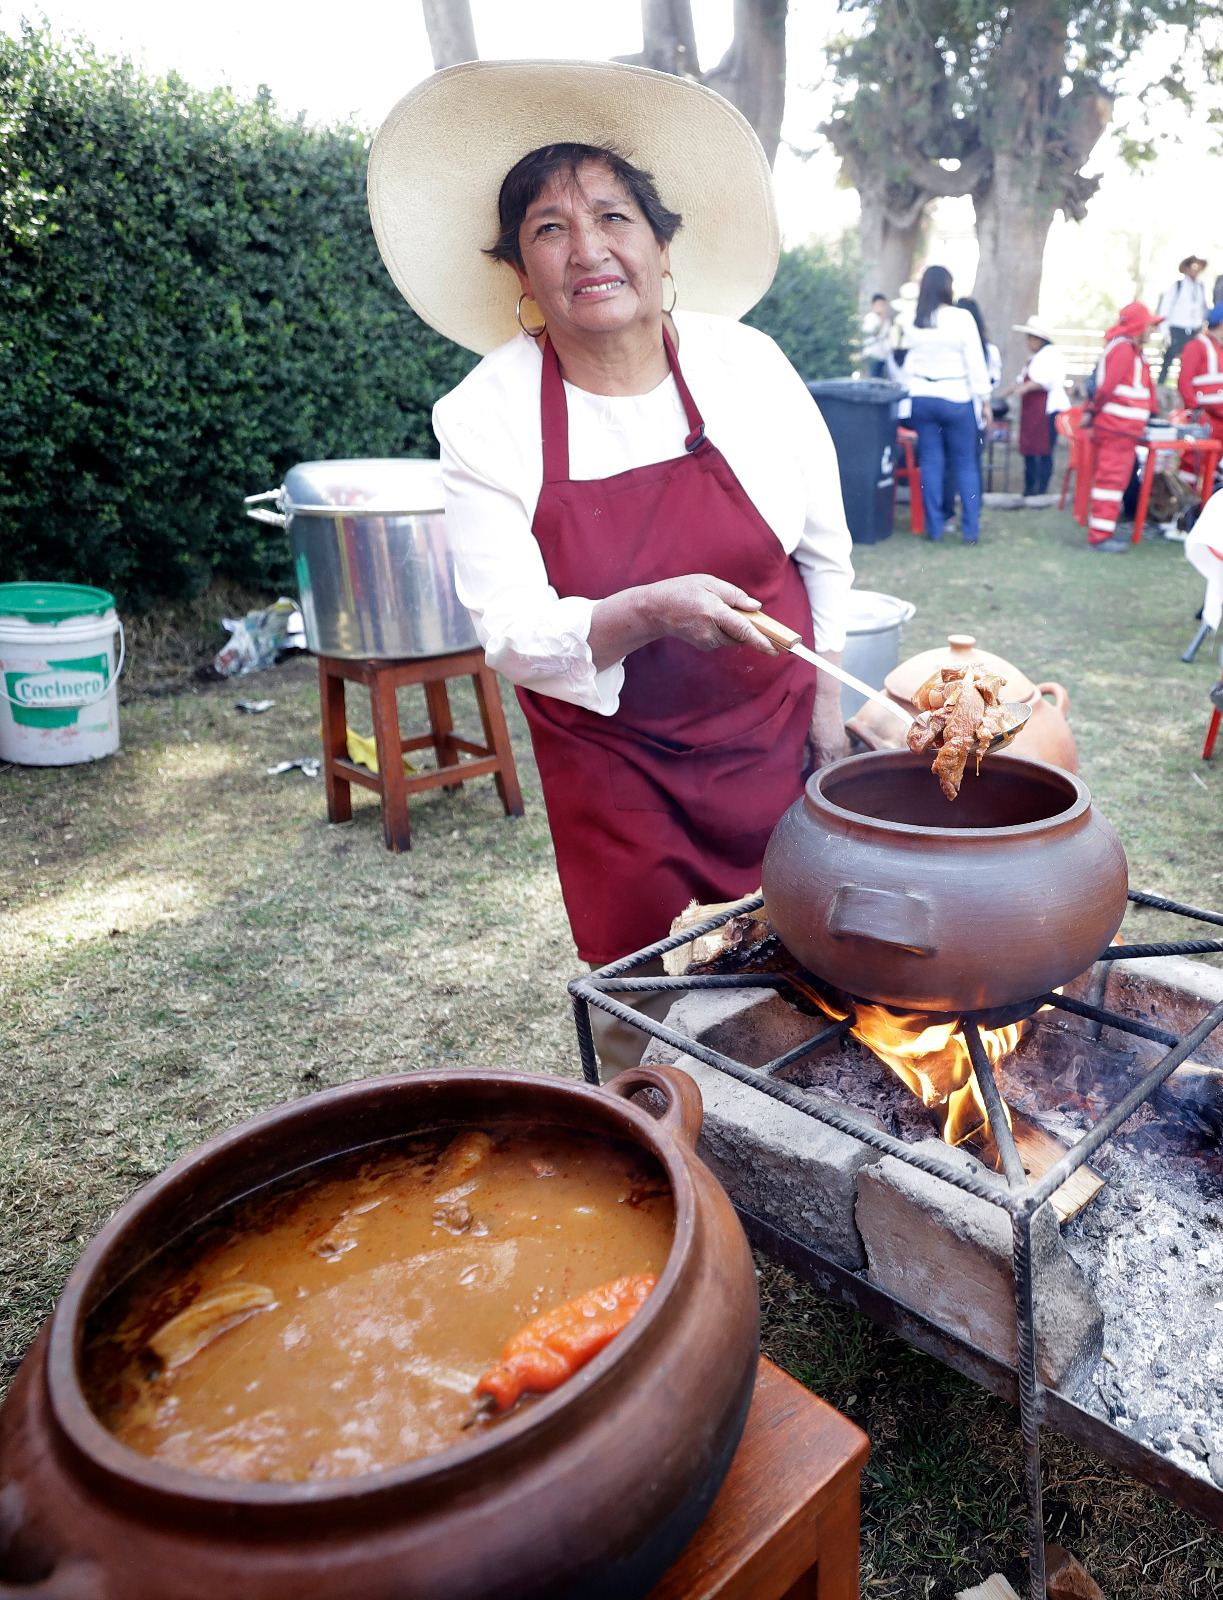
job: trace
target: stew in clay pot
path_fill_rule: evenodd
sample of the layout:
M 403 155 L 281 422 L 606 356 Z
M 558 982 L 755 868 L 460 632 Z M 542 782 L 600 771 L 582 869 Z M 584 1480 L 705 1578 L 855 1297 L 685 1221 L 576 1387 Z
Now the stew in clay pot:
M 699 1091 L 677 1068 L 637 1068 L 604 1088 L 513 1073 L 429 1072 L 350 1085 L 268 1113 L 184 1158 L 127 1203 L 84 1254 L 0 1413 L 0 1596 L 65 1600 L 353 1600 L 631 1600 L 646 1594 L 695 1530 L 723 1480 L 745 1419 L 756 1371 L 758 1313 L 751 1254 L 726 1196 L 693 1152 L 702 1117 Z M 647 1085 L 666 1098 L 661 1121 L 626 1098 Z

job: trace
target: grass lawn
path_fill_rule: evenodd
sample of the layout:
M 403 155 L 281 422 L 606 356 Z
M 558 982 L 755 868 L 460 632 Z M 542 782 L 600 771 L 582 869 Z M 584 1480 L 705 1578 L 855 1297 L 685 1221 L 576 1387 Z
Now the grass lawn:
M 114 1207 L 183 1150 L 267 1106 L 360 1076 L 445 1064 L 577 1073 L 565 982 L 576 969 L 523 721 L 507 697 L 528 812 L 507 823 L 487 778 L 452 796 L 436 792 L 412 805 L 414 850 L 396 858 L 383 850 L 375 798 L 356 791 L 353 823 L 328 827 L 321 779 L 265 774 L 274 761 L 318 752 L 318 702 L 313 663 L 303 661 L 230 685 L 202 687 L 188 677 L 208 634 L 203 621 L 241 602 L 214 592 L 200 605 L 146 620 L 136 630 L 121 757 L 88 768 L 0 770 L 0 1201 L 9 1220 L 0 1242 L 0 1361 L 10 1377 L 84 1243 Z M 1085 778 L 1128 849 L 1133 884 L 1221 910 L 1220 775 L 1198 758 L 1218 669 L 1209 644 L 1192 667 L 1179 663 L 1203 589 L 1178 546 L 1154 541 L 1117 558 L 1088 553 L 1067 515 L 986 513 L 980 548 L 936 547 L 905 534 L 857 552 L 859 582 L 915 601 L 906 652 L 967 630 L 1030 674 L 1066 684 Z M 863 1486 L 863 1583 L 866 1596 L 942 1599 L 1000 1567 L 1025 1591 L 1021 1457 L 1016 1419 L 1007 1406 L 761 1262 L 767 1351 L 866 1427 L 874 1448 Z M 1083 1559 L 1111 1599 L 1223 1595 L 1223 1538 L 1075 1448 L 1046 1433 L 1048 1528 Z M 1165 918 L 1132 917 L 1131 936 L 1176 937 Z M 243 697 L 276 699 L 272 712 L 248 718 L 232 708 Z M 474 732 L 475 703 L 464 692 L 455 701 Z M 368 733 L 369 715 L 350 698 L 354 726 Z

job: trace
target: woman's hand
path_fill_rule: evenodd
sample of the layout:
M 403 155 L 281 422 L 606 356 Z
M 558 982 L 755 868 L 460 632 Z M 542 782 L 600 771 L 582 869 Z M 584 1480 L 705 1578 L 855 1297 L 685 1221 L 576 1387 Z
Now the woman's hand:
M 816 769 L 828 765 L 844 757 L 846 746 L 846 735 L 841 710 L 841 683 L 829 673 L 819 673 L 810 731 L 810 740 Z M 841 661 L 841 652 L 825 652 L 829 659 L 838 665 Z
M 703 651 L 730 645 L 745 645 L 767 655 L 777 655 L 776 648 L 752 625 L 745 613 L 760 609 L 760 602 L 734 585 L 707 574 L 692 574 L 626 590 L 595 603 L 588 640 L 596 669 L 600 671 L 635 650 L 662 637 L 679 638 Z

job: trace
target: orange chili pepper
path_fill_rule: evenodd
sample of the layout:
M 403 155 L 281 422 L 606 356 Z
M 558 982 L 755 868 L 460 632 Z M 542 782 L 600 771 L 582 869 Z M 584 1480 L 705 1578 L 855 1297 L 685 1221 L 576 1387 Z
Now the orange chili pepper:
M 657 1282 L 655 1274 L 641 1274 L 622 1277 L 588 1292 L 535 1318 L 509 1340 L 498 1363 L 481 1377 L 475 1391 L 492 1399 L 496 1412 L 508 1410 L 525 1392 L 546 1393 L 559 1386 L 602 1350 L 639 1311 Z

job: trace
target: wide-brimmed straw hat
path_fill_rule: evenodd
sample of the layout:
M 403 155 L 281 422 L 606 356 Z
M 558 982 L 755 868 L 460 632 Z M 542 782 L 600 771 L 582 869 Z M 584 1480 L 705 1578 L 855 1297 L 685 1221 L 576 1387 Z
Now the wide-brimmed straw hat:
M 517 333 L 518 282 L 511 268 L 482 254 L 498 237 L 498 195 L 507 172 L 526 154 L 549 143 L 572 142 L 608 147 L 652 174 L 664 204 L 683 215 L 683 226 L 671 244 L 671 264 L 681 307 L 739 318 L 762 297 L 775 274 L 780 242 L 769 164 L 751 125 L 726 99 L 692 81 L 612 61 L 483 61 L 446 68 L 415 87 L 394 108 L 375 137 L 368 168 L 369 208 L 380 253 L 395 283 L 414 310 L 438 332 L 484 355 Z
M 1012 325 L 1013 331 L 1031 335 L 1042 339 L 1049 343 L 1055 342 L 1055 332 L 1037 317 L 1033 315 L 1025 323 Z

